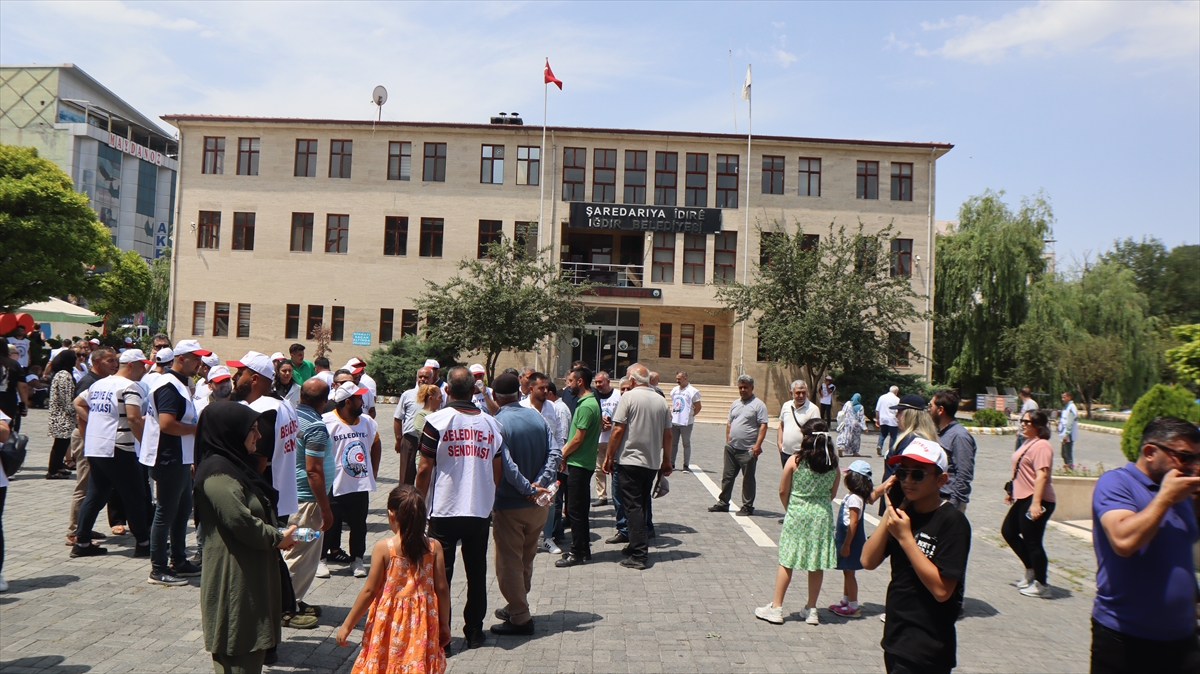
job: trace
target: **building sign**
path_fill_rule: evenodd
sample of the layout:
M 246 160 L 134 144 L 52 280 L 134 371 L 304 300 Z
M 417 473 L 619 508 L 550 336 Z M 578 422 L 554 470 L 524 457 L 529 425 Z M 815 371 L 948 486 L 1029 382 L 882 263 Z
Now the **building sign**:
M 585 229 L 611 229 L 633 231 L 668 232 L 699 234 L 714 234 L 721 231 L 722 209 L 696 208 L 685 208 L 662 206 L 635 206 L 572 202 L 570 206 L 570 227 Z
M 658 299 L 662 297 L 662 290 L 658 288 L 624 287 L 618 286 L 594 286 L 589 289 L 587 294 L 599 296 L 625 297 L 632 298 L 649 298 Z
M 115 149 L 143 160 L 154 164 L 161 167 L 163 163 L 163 154 L 133 142 L 129 139 L 117 136 L 113 133 L 109 133 L 109 137 L 108 144 Z
M 352 332 L 352 344 L 356 346 L 369 346 L 371 343 L 371 332 Z
M 170 229 L 166 222 L 159 222 L 155 231 L 154 237 L 155 241 L 155 259 L 161 257 L 165 249 L 172 246 Z

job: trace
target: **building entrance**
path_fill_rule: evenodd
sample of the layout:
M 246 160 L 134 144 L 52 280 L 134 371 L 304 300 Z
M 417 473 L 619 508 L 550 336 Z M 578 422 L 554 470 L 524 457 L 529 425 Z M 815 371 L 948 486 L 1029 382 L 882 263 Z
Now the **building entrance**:
M 583 360 L 594 371 L 608 371 L 614 380 L 625 376 L 628 367 L 638 360 L 639 323 L 640 313 L 638 309 L 615 308 L 605 308 L 594 309 L 582 331 L 576 333 L 570 341 L 572 361 Z

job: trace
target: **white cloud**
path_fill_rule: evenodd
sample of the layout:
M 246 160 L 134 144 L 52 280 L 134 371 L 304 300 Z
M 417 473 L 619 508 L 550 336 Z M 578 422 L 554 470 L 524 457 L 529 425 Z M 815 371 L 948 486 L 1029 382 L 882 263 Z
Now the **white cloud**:
M 200 28 L 199 23 L 187 18 L 170 19 L 158 13 L 144 9 L 133 7 L 126 3 L 115 0 L 94 0 L 86 2 L 76 1 L 41 3 L 45 6 L 65 16 L 69 16 L 76 20 L 93 21 L 142 28 L 152 28 L 175 31 L 191 31 Z
M 968 17 L 957 18 L 953 24 L 969 27 L 965 31 L 946 40 L 942 47 L 933 51 L 951 59 L 984 62 L 998 62 L 1014 51 L 1024 57 L 1094 50 L 1106 53 L 1116 60 L 1141 59 L 1174 59 L 1193 56 L 1200 47 L 1200 2 L 1155 2 L 1121 3 L 1081 1 L 1077 2 L 1044 2 L 1017 10 L 989 23 Z M 944 20 L 936 24 L 922 23 L 925 30 L 937 30 L 951 26 Z

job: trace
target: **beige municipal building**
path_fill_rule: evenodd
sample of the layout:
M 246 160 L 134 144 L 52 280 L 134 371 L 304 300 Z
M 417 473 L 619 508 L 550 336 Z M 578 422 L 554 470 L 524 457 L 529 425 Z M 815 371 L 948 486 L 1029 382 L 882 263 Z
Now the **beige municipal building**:
M 542 152 L 542 129 L 506 115 L 478 124 L 169 115 L 163 118 L 179 129 L 179 170 L 170 329 L 173 340 L 194 336 L 226 358 L 252 349 L 270 353 L 307 338 L 316 323 L 332 328 L 334 365 L 419 329 L 415 301 L 429 279 L 441 283 L 456 274 L 459 260 L 480 256 L 501 233 L 535 249 L 549 246 L 564 273 L 596 284 L 587 326 L 578 334 L 561 336 L 556 348 L 501 361 L 501 365 L 527 363 L 561 377 L 575 358 L 620 375 L 637 360 L 671 380 L 676 370 L 687 370 L 695 384 L 730 385 L 741 368 L 764 384 L 758 392 L 769 401 L 780 397 L 793 374 L 759 360 L 754 328 L 737 326 L 715 300 L 714 284 L 736 279 L 759 260 L 759 230 L 780 221 L 819 237 L 832 223 L 894 229 L 892 273 L 908 275 L 923 304 L 931 295 L 935 163 L 951 144 L 756 136 L 748 159 L 746 136 L 678 131 L 552 127 Z M 921 353 L 931 352 L 932 324 L 916 323 L 907 336 Z M 913 359 L 907 371 L 928 375 L 926 362 Z M 542 208 L 548 228 L 536 227 Z

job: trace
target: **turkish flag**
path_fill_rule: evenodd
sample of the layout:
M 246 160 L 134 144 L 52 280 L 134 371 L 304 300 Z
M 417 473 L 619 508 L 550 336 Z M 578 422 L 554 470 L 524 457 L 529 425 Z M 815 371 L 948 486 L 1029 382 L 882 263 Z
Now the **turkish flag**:
M 553 73 L 547 59 L 544 71 L 544 83 L 548 84 L 553 83 L 562 91 L 563 84 L 562 81 L 556 78 Z

